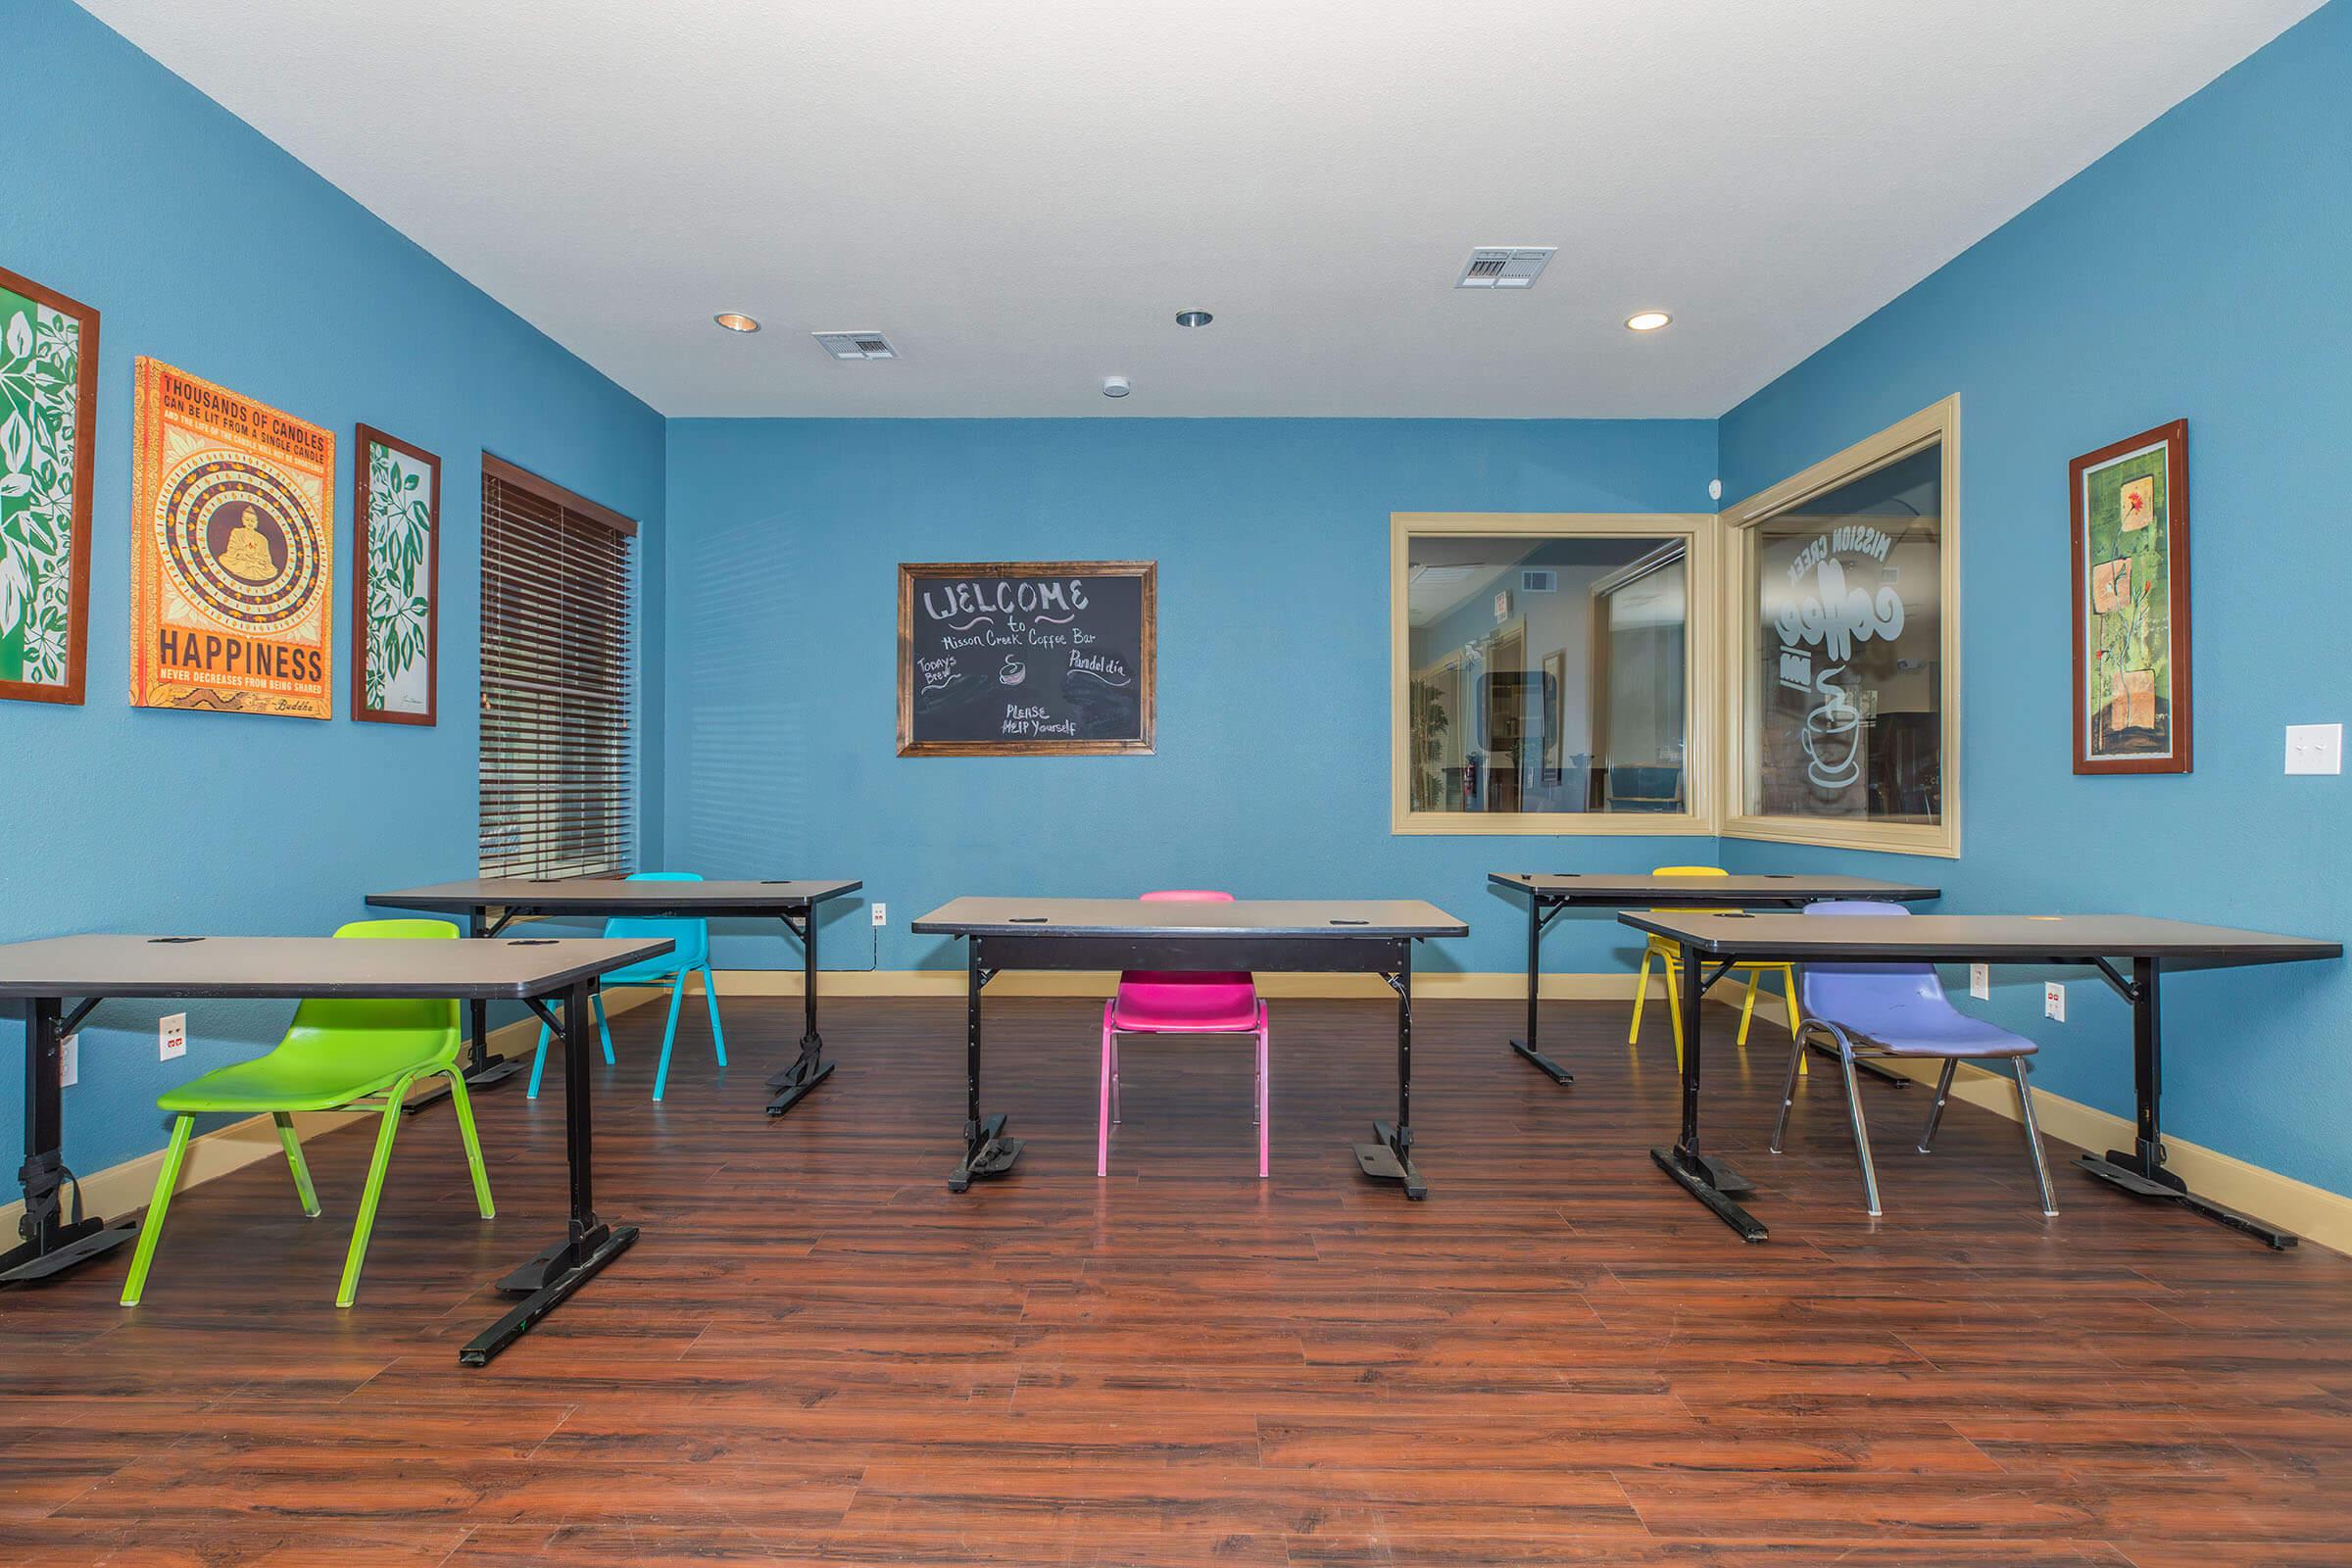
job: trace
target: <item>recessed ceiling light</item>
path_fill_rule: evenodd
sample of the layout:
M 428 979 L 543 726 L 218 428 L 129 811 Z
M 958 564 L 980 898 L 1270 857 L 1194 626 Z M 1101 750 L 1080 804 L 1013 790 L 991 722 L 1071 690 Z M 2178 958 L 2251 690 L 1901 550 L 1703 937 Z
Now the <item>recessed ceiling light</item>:
M 1187 310 L 1177 314 L 1175 320 L 1178 325 L 1189 328 L 1202 327 L 1210 324 L 1214 318 L 1209 312 L 1199 310 Z
M 1131 387 L 1127 378 L 1123 376 L 1111 376 L 1105 378 L 1102 384 L 1102 394 L 1107 398 L 1120 399 L 1130 395 Z
M 1644 311 L 1626 318 L 1625 325 L 1635 332 L 1647 332 L 1660 329 L 1668 325 L 1672 318 L 1669 314 L 1658 311 Z
M 760 323 L 755 318 L 747 315 L 729 312 L 716 315 L 713 319 L 716 324 L 729 331 L 740 333 L 752 333 L 760 330 Z

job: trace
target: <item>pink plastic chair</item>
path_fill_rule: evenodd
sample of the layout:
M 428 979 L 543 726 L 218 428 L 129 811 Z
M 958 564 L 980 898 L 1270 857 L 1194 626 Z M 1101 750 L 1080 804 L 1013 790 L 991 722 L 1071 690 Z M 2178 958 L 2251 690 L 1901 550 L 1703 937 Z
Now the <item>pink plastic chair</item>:
M 1259 1178 L 1269 1177 L 1269 1064 L 1268 1014 L 1248 972 L 1185 972 L 1124 971 L 1115 998 L 1104 1004 L 1098 1142 L 1098 1176 L 1106 1176 L 1109 1129 L 1119 1118 L 1118 1035 L 1123 1034 L 1249 1034 L 1256 1040 L 1256 1075 L 1253 1120 L 1258 1129 Z M 1178 891 L 1146 892 L 1144 901 L 1233 902 L 1233 895 L 1219 891 Z

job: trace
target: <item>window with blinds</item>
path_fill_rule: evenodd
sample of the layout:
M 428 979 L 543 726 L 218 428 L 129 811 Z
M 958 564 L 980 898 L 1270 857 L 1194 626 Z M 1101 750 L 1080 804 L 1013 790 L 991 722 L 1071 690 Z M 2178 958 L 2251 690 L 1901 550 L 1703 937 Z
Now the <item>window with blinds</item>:
M 482 458 L 483 520 L 479 793 L 479 861 L 481 875 L 550 877 L 619 875 L 629 870 L 634 832 L 631 714 L 633 655 L 630 554 L 636 524 L 623 516 L 485 453 Z

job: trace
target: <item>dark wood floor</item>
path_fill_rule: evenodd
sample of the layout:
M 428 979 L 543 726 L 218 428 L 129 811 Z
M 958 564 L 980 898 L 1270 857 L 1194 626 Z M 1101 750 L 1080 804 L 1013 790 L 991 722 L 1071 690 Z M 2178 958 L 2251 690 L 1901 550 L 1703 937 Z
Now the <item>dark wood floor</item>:
M 1772 1243 L 1745 1248 L 1650 1167 L 1676 1104 L 1662 1013 L 1637 1055 L 1613 1007 L 1551 1008 L 1551 1041 L 1580 1076 L 1562 1091 L 1506 1054 L 1507 1004 L 1423 1004 L 1416 1121 L 1433 1198 L 1418 1205 L 1358 1176 L 1345 1145 L 1393 1108 L 1391 1011 L 1377 1004 L 1275 1003 L 1274 1180 L 1254 1181 L 1246 1046 L 1131 1045 L 1111 1178 L 1093 1176 L 1095 1005 L 996 1002 L 988 1100 L 1031 1145 L 1013 1177 L 959 1198 L 945 1191 L 961 1112 L 960 1004 L 843 1002 L 827 1009 L 837 1077 L 783 1122 L 764 1119 L 760 1079 L 781 1062 L 798 1008 L 749 1001 L 729 1008 L 736 1068 L 721 1082 L 690 1013 L 665 1105 L 647 1103 L 659 1008 L 628 1014 L 597 1099 L 602 1206 L 646 1228 L 638 1248 L 486 1371 L 461 1371 L 455 1349 L 504 1306 L 484 1285 L 561 1229 L 561 1106 L 507 1085 L 480 1100 L 500 1217 L 476 1221 L 446 1108 L 407 1126 L 357 1309 L 329 1304 L 368 1144 L 357 1131 L 320 1139 L 312 1156 L 327 1217 L 304 1222 L 280 1167 L 263 1163 L 191 1193 L 175 1210 L 143 1308 L 114 1306 L 126 1258 L 0 1298 L 0 1562 L 484 1568 L 517 1563 L 1328 1564 L 2339 1564 L 2352 1560 L 2352 1261 L 2311 1247 L 2285 1256 L 2058 1170 L 2061 1219 L 2037 1216 L 2014 1124 L 1955 1105 L 1935 1156 L 1910 1152 L 1925 1092 L 1872 1089 L 1888 1218 L 1865 1218 L 1828 1076 L 1802 1093 L 1789 1155 L 1764 1152 L 1781 1050 L 1710 1053 L 1720 1142 L 1758 1180 Z

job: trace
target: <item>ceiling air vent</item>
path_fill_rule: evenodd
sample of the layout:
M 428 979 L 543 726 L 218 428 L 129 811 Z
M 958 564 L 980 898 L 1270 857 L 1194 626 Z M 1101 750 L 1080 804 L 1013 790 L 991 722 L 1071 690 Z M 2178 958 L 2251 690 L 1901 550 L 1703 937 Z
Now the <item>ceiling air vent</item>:
M 1456 283 L 1457 288 L 1526 289 L 1533 286 L 1555 251 L 1556 247 L 1480 247 L 1474 250 Z
M 1520 573 L 1520 587 L 1524 593 L 1551 593 L 1557 591 L 1557 572 L 1553 569 L 1522 569 Z
M 881 332 L 872 330 L 851 331 L 818 331 L 811 334 L 831 356 L 838 360 L 850 361 L 868 360 L 891 360 L 898 357 L 895 350 Z

